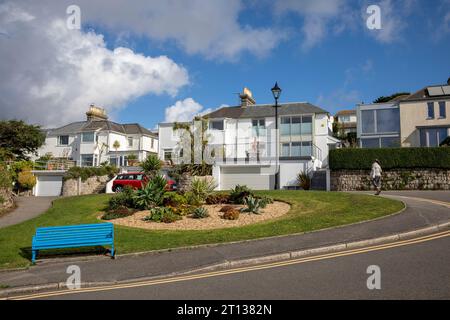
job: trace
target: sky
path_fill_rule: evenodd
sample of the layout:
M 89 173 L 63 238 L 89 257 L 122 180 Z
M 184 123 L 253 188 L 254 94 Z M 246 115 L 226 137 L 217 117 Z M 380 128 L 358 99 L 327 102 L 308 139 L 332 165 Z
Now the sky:
M 380 96 L 386 96 L 396 92 L 414 92 L 428 85 L 445 84 L 450 75 L 450 0 L 181 0 L 138 0 L 130 1 L 108 0 L 0 0 L 0 119 L 20 119 L 49 128 L 85 119 L 85 112 L 91 103 L 105 108 L 112 120 L 122 123 L 138 123 L 153 130 L 160 122 L 185 121 L 224 106 L 233 106 L 239 103 L 238 93 L 245 87 L 250 88 L 257 103 L 273 103 L 273 98 L 270 90 L 277 80 L 282 90 L 280 102 L 309 102 L 327 110 L 332 114 L 342 109 L 353 109 L 357 103 L 368 103 Z M 366 11 L 373 4 L 380 8 L 381 29 L 368 29 L 367 22 L 371 14 Z M 80 11 L 80 20 L 74 13 L 70 5 L 76 5 Z

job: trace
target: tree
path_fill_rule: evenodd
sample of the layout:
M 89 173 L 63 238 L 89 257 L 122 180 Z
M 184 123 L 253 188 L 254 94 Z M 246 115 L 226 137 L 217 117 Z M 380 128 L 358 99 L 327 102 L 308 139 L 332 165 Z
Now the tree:
M 141 166 L 146 174 L 151 178 L 155 177 L 158 173 L 162 166 L 161 162 L 157 155 L 151 154 L 141 163 Z
M 9 158 L 22 160 L 23 159 L 29 159 L 29 155 L 36 154 L 38 149 L 42 146 L 45 141 L 45 136 L 39 125 L 29 125 L 22 121 L 14 120 L 7 121 L 0 121 L 0 153 L 3 158 Z
M 390 96 L 384 97 L 386 96 L 382 96 L 376 99 L 373 103 L 385 103 L 390 101 L 396 98 L 397 97 L 404 95 L 410 95 L 410 93 L 408 92 L 398 92 L 400 93 L 395 93 Z
M 116 151 L 116 157 L 117 155 L 118 157 L 118 153 L 117 151 L 120 147 L 120 142 L 117 140 L 115 140 L 113 144 L 113 147 Z M 120 165 L 120 162 L 118 158 L 117 156 L 116 162 L 117 167 L 121 166 Z

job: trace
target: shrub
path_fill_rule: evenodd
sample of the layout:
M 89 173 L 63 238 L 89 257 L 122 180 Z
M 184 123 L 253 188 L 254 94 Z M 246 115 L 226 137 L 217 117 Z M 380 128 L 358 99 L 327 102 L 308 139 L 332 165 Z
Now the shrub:
M 82 181 L 86 181 L 88 178 L 96 176 L 103 176 L 107 175 L 111 178 L 115 176 L 118 172 L 118 168 L 114 166 L 108 165 L 98 167 L 73 167 L 68 170 L 64 176 L 64 180 L 75 179 L 81 178 Z
M 18 176 L 18 182 L 21 188 L 27 190 L 31 190 L 36 184 L 36 178 L 32 173 L 30 168 L 24 168 L 23 171 L 20 172 Z
M 197 204 L 204 204 L 207 198 L 213 193 L 216 186 L 215 182 L 210 180 L 204 179 L 194 178 L 191 183 L 191 184 L 188 189 L 188 193 L 190 198 L 194 205 Z
M 122 207 L 133 208 L 135 208 L 134 197 L 134 190 L 129 186 L 125 186 L 124 190 L 121 192 L 114 195 L 114 196 L 109 199 L 108 203 L 108 207 L 111 211 L 112 210 Z
M 275 201 L 272 198 L 265 196 L 259 198 L 260 200 L 260 205 L 262 209 L 267 208 L 265 207 L 269 204 L 271 204 Z
M 142 219 L 145 221 L 158 222 L 168 223 L 172 223 L 181 219 L 182 219 L 182 217 L 174 213 L 172 209 L 169 207 L 155 207 L 150 210 L 150 214 L 146 217 Z
M 156 176 L 161 168 L 162 166 L 161 160 L 159 159 L 157 155 L 152 154 L 147 157 L 141 164 L 141 166 L 144 171 L 150 178 Z
M 213 193 L 206 198 L 206 204 L 212 205 L 217 204 L 224 204 L 229 202 L 230 201 L 230 197 L 228 194 L 222 193 Z
M 8 170 L 6 170 L 6 166 L 0 163 L 0 188 L 11 189 L 12 187 L 12 181 L 11 176 Z
M 229 197 L 231 202 L 237 204 L 242 204 L 244 203 L 244 199 L 249 196 L 254 196 L 254 194 L 251 189 L 246 186 L 246 185 L 238 185 L 233 189 L 231 191 Z
M 209 214 L 207 209 L 203 207 L 198 207 L 193 210 L 192 217 L 196 219 L 201 219 L 209 217 Z
M 148 209 L 159 206 L 163 205 L 166 192 L 167 194 L 166 188 L 167 182 L 165 178 L 158 175 L 151 180 L 144 186 L 136 191 L 133 198 L 136 206 L 142 209 Z
M 437 148 L 392 148 L 370 149 L 341 149 L 331 150 L 329 155 L 330 161 L 330 168 L 333 170 L 370 170 L 374 160 L 379 159 L 383 169 L 431 168 L 450 169 L 450 148 L 441 147 Z
M 4 203 L 5 201 L 4 197 L 0 195 L 0 205 Z
M 297 181 L 299 186 L 304 190 L 309 190 L 311 186 L 311 177 L 305 172 L 300 172 L 297 176 Z
M 230 210 L 234 210 L 237 209 L 233 206 L 228 205 L 223 207 L 218 211 L 221 212 L 225 212 Z
M 165 196 L 164 201 L 164 205 L 167 206 L 175 207 L 185 205 L 187 204 L 187 200 L 186 197 L 180 194 L 173 192 L 168 192 Z
M 225 211 L 222 217 L 223 219 L 230 220 L 236 220 L 238 219 L 240 214 L 239 210 L 235 209 Z
M 261 204 L 261 200 L 252 196 L 249 196 L 244 199 L 244 203 L 247 207 L 241 209 L 241 212 L 244 212 L 256 214 L 260 214 Z
M 122 218 L 133 215 L 136 211 L 132 209 L 125 207 L 119 207 L 117 208 L 109 211 L 104 214 L 101 218 L 103 220 L 110 220 Z
M 189 205 L 185 204 L 183 205 L 179 205 L 175 207 L 169 206 L 167 207 L 171 208 L 174 213 L 180 216 L 185 216 L 192 213 L 193 207 Z

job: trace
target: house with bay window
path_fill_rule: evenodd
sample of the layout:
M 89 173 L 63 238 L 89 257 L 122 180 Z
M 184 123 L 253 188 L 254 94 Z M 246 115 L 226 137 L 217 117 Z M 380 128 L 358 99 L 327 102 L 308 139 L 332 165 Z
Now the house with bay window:
M 306 102 L 280 104 L 278 108 L 278 137 L 275 122 L 275 107 L 271 104 L 256 104 L 250 91 L 246 87 L 240 96 L 241 104 L 237 106 L 223 107 L 204 116 L 208 119 L 207 137 L 209 150 L 214 150 L 213 174 L 219 190 L 228 190 L 239 184 L 244 184 L 256 190 L 265 190 L 274 189 L 276 176 L 278 176 L 280 188 L 291 188 L 297 185 L 296 177 L 298 173 L 303 172 L 311 173 L 328 166 L 328 151 L 340 141 L 332 137 L 332 125 L 329 113 L 325 110 Z M 179 143 L 179 136 L 173 128 L 173 124 L 163 122 L 159 127 L 160 147 L 159 156 L 167 161 Z
M 54 158 L 73 160 L 79 166 L 85 167 L 94 166 L 98 166 L 102 163 L 106 162 L 120 167 L 128 165 L 128 157 L 131 155 L 139 161 L 143 160 L 150 154 L 157 154 L 158 148 L 158 138 L 156 134 L 136 123 L 128 124 L 120 124 L 109 120 L 104 109 L 91 105 L 89 109 L 86 113 L 86 120 L 68 124 L 58 128 L 44 130 L 46 137 L 44 145 L 38 151 L 38 158 L 50 154 Z
M 357 106 L 357 134 L 359 141 L 360 147 L 365 148 L 396 147 L 436 147 L 450 135 L 450 117 L 448 116 L 450 112 L 450 82 L 446 85 L 430 86 L 422 89 L 413 94 L 401 98 L 395 101 L 386 103 L 370 104 L 361 104 Z

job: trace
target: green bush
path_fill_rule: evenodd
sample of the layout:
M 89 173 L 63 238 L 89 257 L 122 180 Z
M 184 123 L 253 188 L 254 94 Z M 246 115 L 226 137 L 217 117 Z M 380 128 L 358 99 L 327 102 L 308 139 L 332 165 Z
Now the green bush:
M 213 181 L 205 179 L 194 178 L 189 186 L 188 191 L 185 195 L 189 202 L 190 199 L 190 204 L 195 205 L 205 204 L 207 198 L 214 193 L 214 189 L 216 188 L 216 184 Z
M 240 215 L 240 211 L 236 209 L 230 209 L 232 210 L 228 210 L 223 214 L 222 218 L 226 220 L 236 220 L 238 219 Z
M 252 190 L 245 185 L 238 185 L 233 189 L 231 190 L 230 195 L 230 201 L 233 203 L 238 204 L 242 204 L 244 203 L 244 199 L 249 196 L 253 196 L 254 198 L 254 194 Z
M 164 205 L 174 207 L 186 205 L 188 203 L 186 197 L 180 194 L 173 192 L 168 192 L 165 196 L 164 201 Z
M 109 210 L 113 210 L 121 207 L 134 208 L 135 208 L 134 197 L 134 190 L 129 186 L 125 186 L 125 187 L 122 192 L 118 193 L 109 199 L 108 204 L 108 208 Z
M 174 213 L 172 209 L 169 207 L 155 207 L 150 210 L 150 214 L 147 217 L 143 218 L 143 221 L 155 222 L 172 223 L 181 219 L 182 219 L 182 217 Z
M 122 218 L 127 217 L 133 215 L 136 211 L 132 209 L 125 207 L 119 207 L 115 209 L 107 212 L 100 218 L 103 220 L 110 220 Z
M 297 176 L 297 181 L 299 186 L 304 190 L 310 190 L 311 184 L 311 178 L 307 173 L 302 171 Z
M 2 196 L 0 196 L 0 205 L 4 203 L 5 201 L 4 197 Z
M 162 166 L 161 160 L 159 159 L 157 155 L 152 154 L 147 157 L 141 164 L 141 166 L 146 174 L 150 177 L 156 176 L 161 168 Z
M 194 208 L 192 215 L 193 218 L 196 219 L 201 219 L 209 217 L 209 214 L 207 209 L 203 207 L 199 207 L 195 209 Z
M 229 203 L 230 199 L 230 198 L 229 194 L 223 193 L 213 193 L 206 198 L 206 204 L 211 205 L 220 204 L 224 204 Z
M 442 147 L 438 148 L 393 148 L 371 149 L 341 149 L 331 150 L 329 155 L 330 161 L 330 168 L 333 170 L 370 170 L 374 160 L 379 159 L 383 169 L 427 168 L 450 169 L 450 148 Z
M 136 206 L 142 209 L 149 209 L 153 207 L 157 207 L 163 205 L 166 193 L 167 193 L 166 188 L 167 182 L 165 178 L 158 175 L 152 179 L 144 186 L 136 191 L 133 198 Z
M 269 204 L 271 204 L 275 201 L 273 199 L 267 196 L 264 196 L 259 198 L 260 200 L 260 205 L 262 209 L 267 208 L 265 207 Z
M 115 176 L 118 172 L 118 169 L 114 166 L 108 165 L 98 167 L 73 167 L 68 170 L 65 175 L 64 180 L 75 179 L 81 178 L 82 181 L 86 181 L 88 178 L 96 176 L 103 176 L 107 175 L 111 178 Z
M 262 208 L 261 203 L 261 199 L 256 198 L 251 195 L 245 198 L 244 199 L 244 203 L 246 206 L 246 208 L 242 208 L 241 211 L 242 212 L 257 214 L 260 214 L 260 209 Z
M 0 163 L 0 188 L 11 189 L 12 187 L 12 181 L 11 176 L 9 172 L 6 168 L 6 165 L 4 165 Z

